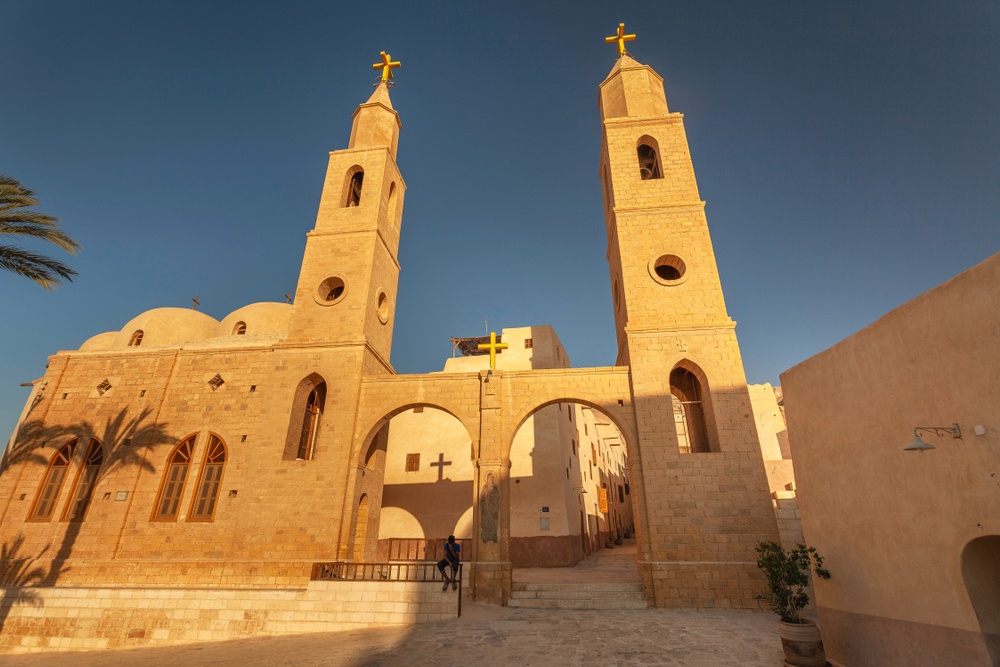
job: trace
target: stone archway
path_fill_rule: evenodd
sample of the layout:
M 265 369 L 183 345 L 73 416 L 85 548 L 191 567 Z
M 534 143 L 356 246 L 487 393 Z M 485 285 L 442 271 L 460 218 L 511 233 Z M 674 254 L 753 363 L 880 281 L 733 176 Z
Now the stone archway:
M 357 449 L 358 457 L 354 462 L 353 497 L 357 499 L 369 498 L 366 545 L 358 545 L 362 515 L 360 509 L 354 522 L 353 541 L 346 551 L 356 557 L 363 553 L 368 561 L 416 560 L 431 559 L 449 535 L 468 540 L 472 522 L 467 519 L 473 507 L 473 442 L 467 426 L 457 417 L 442 406 L 425 403 L 404 403 L 369 423 Z
M 603 550 L 608 542 L 621 544 L 627 530 L 630 536 L 635 527 L 625 438 L 612 417 L 591 401 L 565 397 L 560 400 L 549 400 L 537 406 L 516 423 L 506 451 L 510 464 L 510 556 L 512 569 L 529 568 L 573 567 L 596 550 Z

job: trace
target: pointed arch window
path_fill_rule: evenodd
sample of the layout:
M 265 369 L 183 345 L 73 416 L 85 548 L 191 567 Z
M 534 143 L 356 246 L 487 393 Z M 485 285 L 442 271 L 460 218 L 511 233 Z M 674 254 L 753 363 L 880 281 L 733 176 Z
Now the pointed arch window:
M 360 202 L 364 176 L 364 171 L 359 165 L 351 169 L 348 173 L 348 179 L 344 207 L 356 207 L 360 206 Z
M 83 521 L 91 501 L 94 489 L 104 462 L 104 449 L 99 441 L 92 439 L 83 464 L 77 475 L 71 496 L 71 501 L 65 510 L 64 520 L 75 521 Z
M 53 456 L 39 487 L 28 518 L 29 521 L 47 521 L 51 520 L 64 481 L 68 471 L 70 461 L 76 442 L 75 440 L 61 447 Z
M 701 453 L 713 451 L 711 436 L 706 418 L 706 409 L 701 382 L 691 370 L 681 367 L 675 367 L 670 374 L 670 388 L 680 451 L 684 453 Z
M 395 229 L 397 225 L 396 219 L 397 217 L 397 200 L 396 185 L 393 181 L 390 185 L 388 197 L 387 208 L 386 213 L 390 228 Z
M 320 429 L 323 422 L 327 389 L 325 379 L 317 373 L 311 373 L 300 381 L 294 392 L 288 414 L 290 415 L 282 456 L 282 460 L 290 461 L 299 460 L 310 460 L 314 458 Z
M 192 504 L 192 509 L 188 517 L 188 521 L 212 521 L 219 494 L 222 475 L 226 460 L 226 448 L 224 442 L 216 435 L 210 434 L 204 461 L 201 469 Z
M 318 386 L 311 391 L 308 397 L 305 410 L 296 458 L 300 460 L 308 460 L 312 458 L 316 438 L 318 434 L 320 420 L 325 400 L 325 383 Z
M 192 452 L 196 436 L 192 435 L 178 444 L 169 455 L 154 510 L 153 521 L 176 521 L 180 502 L 190 465 Z
M 137 347 L 141 345 L 144 335 L 143 330 L 136 330 L 131 337 L 128 345 L 131 347 Z
M 663 175 L 657 141 L 649 136 L 642 136 L 637 143 L 637 151 L 641 180 L 662 179 Z

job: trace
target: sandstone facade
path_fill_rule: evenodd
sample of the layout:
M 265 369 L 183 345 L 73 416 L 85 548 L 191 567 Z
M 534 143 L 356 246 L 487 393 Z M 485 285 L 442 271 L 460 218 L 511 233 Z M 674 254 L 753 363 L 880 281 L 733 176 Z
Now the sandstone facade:
M 349 147 L 331 153 L 315 227 L 308 235 L 294 304 L 253 304 L 218 321 L 195 311 L 162 308 L 142 314 L 121 330 L 94 337 L 77 350 L 56 353 L 34 390 L 17 438 L 8 448 L 0 481 L 0 539 L 20 567 L 6 583 L 9 602 L 36 585 L 93 587 L 243 590 L 307 589 L 314 562 L 376 562 L 391 418 L 421 407 L 447 412 L 468 433 L 471 519 L 467 552 L 469 593 L 480 601 L 507 603 L 518 518 L 511 502 L 518 482 L 517 434 L 528 421 L 550 406 L 577 404 L 617 430 L 627 456 L 630 510 L 640 555 L 637 563 L 648 602 L 655 606 L 756 607 L 763 582 L 754 564 L 756 543 L 779 537 L 733 322 L 726 308 L 680 114 L 669 112 L 659 75 L 625 55 L 599 87 L 603 135 L 600 159 L 618 347 L 617 366 L 604 368 L 473 368 L 423 375 L 397 376 L 389 362 L 399 264 L 397 256 L 405 186 L 395 162 L 400 123 L 384 84 L 356 111 Z M 155 636 L 152 625 L 124 635 L 123 645 Z M 46 631 L 58 636 L 70 621 L 46 620 Z M 255 632 L 256 623 L 231 625 L 231 636 Z M 26 609 L 11 602 L 3 611 L 12 620 Z M 25 638 L 8 635 L 1 640 L 12 646 Z

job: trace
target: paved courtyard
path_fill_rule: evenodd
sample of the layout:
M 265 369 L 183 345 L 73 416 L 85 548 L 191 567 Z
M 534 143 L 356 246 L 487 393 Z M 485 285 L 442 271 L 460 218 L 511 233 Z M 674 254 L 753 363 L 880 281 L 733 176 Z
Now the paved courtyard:
M 506 667 L 669 665 L 691 667 L 776 667 L 783 664 L 775 617 L 771 613 L 742 611 L 648 610 L 613 611 L 513 609 L 466 602 L 461 619 L 409 627 L 292 636 L 255 638 L 208 644 L 193 644 L 175 647 L 0 656 L 0 665 L 69 667 L 158 666 L 208 667 L 236 665 L 268 665 L 272 667 L 351 667 L 447 665 Z
M 783 662 L 775 615 L 767 612 L 724 610 L 627 610 L 617 611 L 524 609 L 480 604 L 464 600 L 462 617 L 444 622 L 413 626 L 291 636 L 265 637 L 170 647 L 0 656 L 0 665 L 71 667 L 157 666 L 208 667 L 262 665 L 273 667 L 380 667 L 438 665 L 508 667 L 668 665 L 682 667 L 779 667 Z M 574 568 L 516 569 L 512 579 L 523 582 L 577 583 L 638 581 L 635 540 L 627 540 L 623 546 L 597 551 Z

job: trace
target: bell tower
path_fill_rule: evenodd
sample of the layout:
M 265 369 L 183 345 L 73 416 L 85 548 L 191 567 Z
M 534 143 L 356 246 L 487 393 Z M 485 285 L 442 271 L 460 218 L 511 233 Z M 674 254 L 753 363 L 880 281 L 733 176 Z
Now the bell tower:
M 704 209 L 698 189 L 681 114 L 669 112 L 661 76 L 625 53 L 624 40 L 630 39 L 618 28 L 619 57 L 600 89 L 599 105 L 603 128 L 600 167 L 608 240 L 608 255 L 618 347 L 617 364 L 630 366 L 642 472 L 649 531 L 643 569 L 653 585 L 658 606 L 699 606 L 710 598 L 739 599 L 743 582 L 756 580 L 754 545 L 778 537 L 734 323 L 727 312 Z M 751 594 L 744 606 L 752 607 L 757 605 Z
M 314 230 L 308 233 L 304 257 L 296 290 L 288 342 L 350 345 L 363 344 L 388 366 L 399 269 L 397 255 L 405 185 L 396 164 L 396 152 L 401 124 L 389 98 L 388 81 L 382 81 L 368 100 L 355 111 L 348 148 L 331 152 Z

